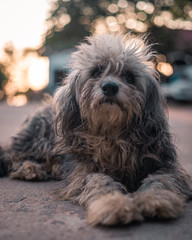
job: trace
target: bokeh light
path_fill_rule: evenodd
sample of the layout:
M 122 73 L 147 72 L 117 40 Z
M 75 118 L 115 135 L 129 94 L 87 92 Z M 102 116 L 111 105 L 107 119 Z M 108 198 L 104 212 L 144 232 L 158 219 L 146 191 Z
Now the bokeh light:
M 159 62 L 157 65 L 157 70 L 164 75 L 167 76 L 167 77 L 172 75 L 173 73 L 173 68 L 170 63 L 164 62 Z
M 15 106 L 18 107 L 26 105 L 28 101 L 26 95 L 22 94 L 18 94 L 20 95 L 13 96 L 9 96 L 7 99 L 7 104 L 11 106 Z
M 31 89 L 35 91 L 39 91 L 43 89 L 48 85 L 49 79 L 48 73 L 49 69 L 49 63 L 48 58 L 44 58 L 46 57 L 42 58 L 35 58 L 31 59 L 31 61 L 30 65 L 28 69 L 28 84 Z

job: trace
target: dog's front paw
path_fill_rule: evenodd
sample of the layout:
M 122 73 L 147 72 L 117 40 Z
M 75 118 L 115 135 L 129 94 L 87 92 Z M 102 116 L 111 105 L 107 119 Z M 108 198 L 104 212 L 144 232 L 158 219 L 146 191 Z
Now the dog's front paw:
M 116 192 L 112 194 L 112 193 L 105 195 L 91 203 L 88 209 L 88 222 L 93 225 L 108 225 L 123 224 L 127 224 L 134 220 L 138 221 L 142 221 L 143 217 L 140 215 L 138 210 L 136 206 L 131 199 L 127 196 L 123 195 L 118 192 Z
M 30 181 L 31 180 L 35 180 L 39 181 L 46 180 L 47 178 L 47 174 L 45 170 L 44 170 L 40 164 L 31 162 L 32 161 L 25 161 L 17 170 L 11 173 L 10 177 L 14 179 L 22 179 Z
M 156 194 L 154 190 L 149 190 L 151 191 L 141 192 L 135 193 L 134 200 L 134 201 L 142 215 L 145 217 L 149 217 L 149 218 L 153 217 L 162 218 L 174 218 L 180 215 L 183 209 L 184 205 L 184 199 L 174 193 L 171 192 L 166 190 L 159 190 Z

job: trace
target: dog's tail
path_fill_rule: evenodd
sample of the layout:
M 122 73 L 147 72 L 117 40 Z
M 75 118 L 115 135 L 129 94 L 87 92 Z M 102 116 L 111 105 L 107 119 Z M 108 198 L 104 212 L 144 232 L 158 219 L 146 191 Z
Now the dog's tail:
M 6 176 L 9 175 L 10 171 L 11 171 L 12 165 L 11 157 L 8 150 L 4 149 L 0 146 L 0 177 Z

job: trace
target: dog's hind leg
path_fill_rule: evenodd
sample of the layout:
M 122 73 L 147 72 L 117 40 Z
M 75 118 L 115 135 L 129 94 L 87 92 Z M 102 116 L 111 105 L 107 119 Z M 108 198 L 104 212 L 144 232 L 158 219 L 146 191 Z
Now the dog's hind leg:
M 51 152 L 53 148 L 55 136 L 53 128 L 53 115 L 51 106 L 47 106 L 36 112 L 36 113 L 31 117 L 26 120 L 22 128 L 18 134 L 12 138 L 12 142 L 7 151 L 12 163 L 12 167 L 10 175 L 13 179 L 14 178 L 29 180 L 45 180 L 49 177 L 49 173 L 51 172 L 50 160 L 51 156 Z
M 44 165 L 30 161 L 26 161 L 22 163 L 21 166 L 16 169 L 16 171 L 12 172 L 10 175 L 11 178 L 15 179 L 32 180 L 37 180 L 41 181 L 42 180 L 46 180 L 48 177 L 48 175 L 44 166 Z

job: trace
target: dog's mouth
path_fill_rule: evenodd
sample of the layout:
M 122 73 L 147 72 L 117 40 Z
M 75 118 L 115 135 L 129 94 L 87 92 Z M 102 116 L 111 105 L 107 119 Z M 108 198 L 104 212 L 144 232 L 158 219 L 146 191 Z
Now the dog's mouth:
M 124 107 L 123 106 L 117 99 L 109 97 L 104 97 L 106 98 L 102 98 L 99 102 L 99 105 L 105 104 L 110 105 L 115 105 L 119 107 L 122 111 L 124 111 Z
M 106 99 L 101 99 L 99 102 L 100 105 L 106 103 L 104 104 L 114 105 L 112 104 L 117 104 L 118 106 L 117 101 L 113 101 L 115 100 L 110 98 L 104 98 Z

